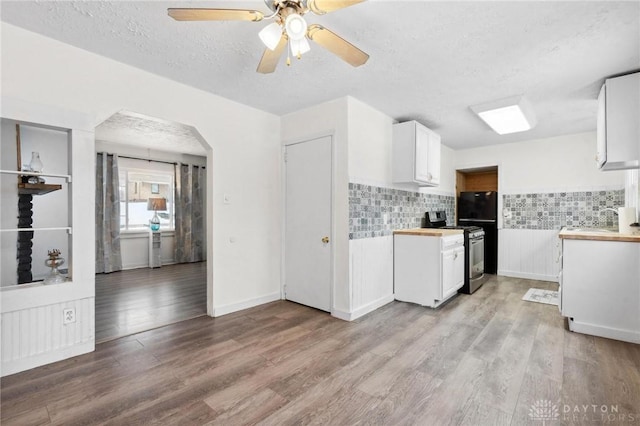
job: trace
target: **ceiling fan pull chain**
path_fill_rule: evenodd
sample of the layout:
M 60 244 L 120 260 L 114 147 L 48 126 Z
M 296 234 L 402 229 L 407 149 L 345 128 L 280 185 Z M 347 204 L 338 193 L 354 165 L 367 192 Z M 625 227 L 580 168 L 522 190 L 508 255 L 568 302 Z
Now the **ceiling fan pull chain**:
M 287 40 L 288 47 L 287 52 L 287 56 L 286 65 L 289 66 L 291 65 L 290 55 L 291 49 L 291 42 L 289 38 Z

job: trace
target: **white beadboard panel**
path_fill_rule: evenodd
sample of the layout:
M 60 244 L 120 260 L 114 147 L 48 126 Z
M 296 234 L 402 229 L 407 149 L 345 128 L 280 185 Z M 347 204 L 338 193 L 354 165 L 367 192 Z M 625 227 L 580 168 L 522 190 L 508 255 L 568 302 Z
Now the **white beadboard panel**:
M 339 319 L 347 321 L 352 321 L 361 317 L 385 305 L 394 301 L 395 299 L 393 293 L 380 299 L 363 306 L 351 312 L 346 312 L 338 310 L 332 310 L 331 315 Z
M 558 230 L 505 229 L 499 231 L 498 275 L 557 282 L 559 270 L 558 255 L 559 247 Z
M 123 270 L 149 267 L 149 232 L 141 233 L 121 233 L 121 253 L 122 254 Z M 174 234 L 172 230 L 171 232 L 162 232 L 161 247 L 161 260 L 163 265 L 175 264 L 174 249 Z
M 358 312 L 372 306 L 379 307 L 378 302 L 383 301 L 393 295 L 393 235 L 379 237 L 350 240 L 350 285 L 352 296 L 351 313 Z
M 7 312 L 2 313 L 0 319 L 2 323 L 2 348 L 1 375 L 5 376 L 72 356 L 92 351 L 94 347 L 94 311 L 95 299 L 93 297 L 70 301 Z M 75 308 L 76 322 L 68 324 L 63 324 L 63 309 Z

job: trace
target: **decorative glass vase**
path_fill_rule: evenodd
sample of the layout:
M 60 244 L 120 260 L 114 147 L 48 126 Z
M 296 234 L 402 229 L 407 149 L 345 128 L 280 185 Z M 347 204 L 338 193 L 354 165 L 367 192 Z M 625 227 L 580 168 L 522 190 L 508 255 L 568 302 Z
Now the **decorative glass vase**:
M 39 152 L 33 151 L 31 161 L 29 165 L 31 171 L 37 173 L 41 173 L 43 169 L 43 164 L 40 158 Z
M 30 171 L 37 173 L 41 173 L 43 170 L 43 164 L 40 158 L 39 152 L 33 151 L 31 161 L 29 167 Z M 36 176 L 30 176 L 28 179 L 28 183 L 33 184 L 41 184 L 45 183 L 44 177 Z
M 44 261 L 45 265 L 51 268 L 50 272 L 44 280 L 44 285 L 52 284 L 56 284 L 61 283 L 66 281 L 66 277 L 60 273 L 58 268 L 66 261 L 63 258 L 59 257 L 61 251 L 57 250 L 49 251 L 49 258 Z
M 159 231 L 160 227 L 160 220 L 157 214 L 157 211 L 155 211 L 154 215 L 150 221 L 150 229 L 153 231 Z

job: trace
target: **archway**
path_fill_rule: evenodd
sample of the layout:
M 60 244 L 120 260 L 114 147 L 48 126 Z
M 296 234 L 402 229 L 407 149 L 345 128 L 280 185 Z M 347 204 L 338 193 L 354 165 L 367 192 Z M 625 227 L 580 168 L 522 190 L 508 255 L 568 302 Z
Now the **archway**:
M 97 189 L 101 188 L 100 177 L 105 170 L 100 166 L 116 157 L 117 173 L 114 179 L 119 187 L 111 189 L 118 198 L 117 228 L 101 232 L 100 222 L 108 219 L 106 215 L 96 219 L 97 236 L 96 303 L 95 318 L 97 343 L 207 314 L 211 298 L 211 262 L 207 262 L 209 241 L 211 232 L 207 214 L 211 190 L 206 184 L 211 150 L 199 132 L 192 126 L 128 111 L 118 111 L 96 127 L 96 151 L 99 155 Z M 103 192 L 97 190 L 96 209 L 100 211 Z M 109 240 L 115 237 L 114 244 L 100 240 L 100 235 L 106 235 Z M 111 265 L 112 254 L 117 251 L 115 265 Z M 100 267 L 102 256 L 106 259 L 107 267 Z M 99 250 L 103 246 L 110 247 L 110 251 Z M 151 223 L 152 218 L 157 218 L 159 223 Z

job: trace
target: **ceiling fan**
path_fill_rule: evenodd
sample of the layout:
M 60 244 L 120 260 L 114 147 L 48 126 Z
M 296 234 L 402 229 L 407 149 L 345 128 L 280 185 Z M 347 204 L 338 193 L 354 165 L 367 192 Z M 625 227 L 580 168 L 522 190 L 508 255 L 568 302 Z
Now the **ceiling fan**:
M 263 28 L 259 33 L 259 37 L 267 47 L 256 70 L 261 73 L 270 73 L 274 72 L 280 58 L 286 47 L 289 47 L 290 54 L 300 59 L 301 55 L 309 51 L 310 47 L 307 39 L 311 40 L 338 56 L 345 61 L 355 67 L 362 65 L 368 60 L 369 55 L 323 26 L 318 24 L 308 25 L 302 16 L 309 12 L 320 15 L 354 5 L 366 0 L 264 0 L 266 5 L 273 13 L 266 17 L 261 11 L 252 10 L 205 8 L 168 8 L 168 15 L 178 21 L 207 21 L 230 20 L 260 21 L 264 19 L 275 19 L 272 23 Z M 287 55 L 287 65 L 290 65 L 290 56 Z

